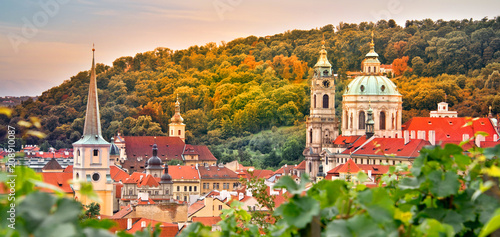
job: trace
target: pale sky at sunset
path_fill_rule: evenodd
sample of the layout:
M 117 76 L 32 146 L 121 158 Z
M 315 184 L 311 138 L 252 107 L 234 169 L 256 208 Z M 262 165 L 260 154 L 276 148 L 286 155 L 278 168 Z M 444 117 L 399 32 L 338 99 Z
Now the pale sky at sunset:
M 152 50 L 158 47 L 167 47 L 173 49 L 183 49 L 193 45 L 203 45 L 209 42 L 229 41 L 239 37 L 273 35 L 287 30 L 300 29 L 307 30 L 329 24 L 337 25 L 341 21 L 349 23 L 395 19 L 398 24 L 403 26 L 406 20 L 430 18 L 436 20 L 492 18 L 500 14 L 500 0 L 447 0 L 443 1 L 429 0 L 329 0 L 307 1 L 290 0 L 286 1 L 256 0 L 142 0 L 10 0 L 1 0 L 0 5 L 0 96 L 40 95 L 44 91 L 63 82 L 80 71 L 87 70 L 91 68 L 92 42 L 96 45 L 96 62 L 111 65 L 116 58 L 123 56 L 133 56 L 137 53 Z

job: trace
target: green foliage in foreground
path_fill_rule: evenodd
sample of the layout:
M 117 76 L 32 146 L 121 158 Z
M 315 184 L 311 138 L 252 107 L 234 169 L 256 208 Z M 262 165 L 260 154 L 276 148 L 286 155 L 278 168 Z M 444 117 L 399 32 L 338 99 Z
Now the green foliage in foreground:
M 222 220 L 219 224 L 221 231 L 211 232 L 211 228 L 198 223 L 193 223 L 182 232 L 180 236 L 256 236 L 261 234 L 266 236 L 487 236 L 500 227 L 500 195 L 498 178 L 500 177 L 500 146 L 486 149 L 474 148 L 465 153 L 460 146 L 449 144 L 444 147 L 428 147 L 421 150 L 420 156 L 416 158 L 411 169 L 403 165 L 392 167 L 381 179 L 384 184 L 374 188 L 368 188 L 362 184 L 357 185 L 341 180 L 330 181 L 324 180 L 314 185 L 306 191 L 307 177 L 303 177 L 300 183 L 295 183 L 289 176 L 282 177 L 275 187 L 286 188 L 290 196 L 289 201 L 275 209 L 273 215 L 280 218 L 268 218 L 279 221 L 262 229 L 263 224 L 252 220 L 254 214 L 242 209 L 238 202 L 232 203 L 232 209 L 223 210 Z M 112 221 L 92 218 L 82 218 L 86 212 L 80 203 L 65 196 L 59 189 L 40 182 L 40 177 L 29 168 L 17 167 L 14 174 L 16 191 L 14 195 L 5 195 L 0 198 L 0 236 L 159 236 L 159 228 L 153 234 L 149 228 L 131 235 L 123 232 L 115 234 L 108 231 L 113 225 Z M 13 203 L 16 210 L 15 229 L 10 228 L 9 211 Z M 0 181 L 9 186 L 10 177 L 5 173 L 0 173 Z M 353 177 L 353 181 L 362 183 L 367 176 L 361 173 Z M 54 195 L 37 191 L 35 187 L 50 188 L 54 191 Z M 91 197 L 93 192 L 91 188 L 85 193 Z
M 289 194 L 293 195 L 288 202 L 278 207 L 272 215 L 282 217 L 276 224 L 259 230 L 266 236 L 439 236 L 486 236 L 500 227 L 500 207 L 498 178 L 500 174 L 499 162 L 500 146 L 488 149 L 474 148 L 465 154 L 460 146 L 449 144 L 444 147 L 428 147 L 421 150 L 421 155 L 415 160 L 411 169 L 402 165 L 393 167 L 381 178 L 385 184 L 375 188 L 368 188 L 362 184 L 358 185 L 342 180 L 324 180 L 304 191 L 308 177 L 304 177 L 298 185 L 289 177 L 282 177 L 276 186 L 286 188 Z M 236 205 L 231 209 L 225 211 L 219 224 L 222 230 L 218 232 L 207 232 L 211 229 L 196 223 L 188 227 L 180 236 L 256 236 L 260 225 L 252 224 L 250 214 Z M 360 173 L 354 180 L 363 181 L 367 176 Z

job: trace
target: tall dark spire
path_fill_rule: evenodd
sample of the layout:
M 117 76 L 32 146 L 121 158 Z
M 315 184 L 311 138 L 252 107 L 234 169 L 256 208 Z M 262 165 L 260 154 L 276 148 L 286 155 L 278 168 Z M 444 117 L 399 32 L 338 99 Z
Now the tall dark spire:
M 93 46 L 92 50 L 93 54 L 92 63 L 91 74 L 90 78 L 89 89 L 87 105 L 85 123 L 84 127 L 83 136 L 91 136 L 100 137 L 102 136 L 101 131 L 100 117 L 99 110 L 98 99 L 96 79 L 95 64 L 94 54 L 95 50 Z

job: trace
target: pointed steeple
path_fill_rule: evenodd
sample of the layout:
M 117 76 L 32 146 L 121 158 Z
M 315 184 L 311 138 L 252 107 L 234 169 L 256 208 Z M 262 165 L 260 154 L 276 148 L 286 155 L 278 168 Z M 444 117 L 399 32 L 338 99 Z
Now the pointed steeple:
M 89 85 L 89 89 L 87 105 L 85 123 L 84 127 L 83 136 L 97 136 L 102 137 L 101 130 L 100 117 L 98 101 L 97 87 L 96 80 L 95 63 L 95 59 L 94 55 L 95 49 L 92 49 L 93 53 L 92 64 L 90 81 Z
M 95 59 L 94 54 L 95 50 L 93 46 L 92 50 L 93 52 L 92 65 L 90 79 L 88 96 L 84 127 L 82 138 L 73 144 L 110 144 L 103 139 L 101 129 L 99 108 L 96 78 L 95 65 Z

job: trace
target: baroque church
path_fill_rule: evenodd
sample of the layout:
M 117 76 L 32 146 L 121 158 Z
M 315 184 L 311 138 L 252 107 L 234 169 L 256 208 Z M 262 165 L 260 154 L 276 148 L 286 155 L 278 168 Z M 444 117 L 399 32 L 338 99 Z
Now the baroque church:
M 331 170 L 337 166 L 335 154 L 344 151 L 334 144 L 335 139 L 339 136 L 339 127 L 343 136 L 360 136 L 364 135 L 380 137 L 395 138 L 402 137 L 401 127 L 402 115 L 402 96 L 398 91 L 396 85 L 380 71 L 380 65 L 373 41 L 373 34 L 370 49 L 361 64 L 362 73 L 348 84 L 342 97 L 342 123 L 340 124 L 335 114 L 335 90 L 334 77 L 332 73 L 332 66 L 328 60 L 324 39 L 322 43 L 319 59 L 314 68 L 314 75 L 311 83 L 311 101 L 310 114 L 306 122 L 306 147 L 303 153 L 306 161 L 306 171 L 311 178 L 315 178 L 320 170 Z

